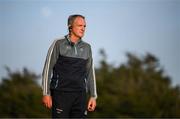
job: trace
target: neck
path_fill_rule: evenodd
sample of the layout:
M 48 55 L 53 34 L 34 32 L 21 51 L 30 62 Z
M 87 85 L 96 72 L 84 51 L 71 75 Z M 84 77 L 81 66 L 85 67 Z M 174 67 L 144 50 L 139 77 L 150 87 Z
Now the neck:
M 72 34 L 69 34 L 69 35 L 71 42 L 76 43 L 82 38 L 76 36 Z

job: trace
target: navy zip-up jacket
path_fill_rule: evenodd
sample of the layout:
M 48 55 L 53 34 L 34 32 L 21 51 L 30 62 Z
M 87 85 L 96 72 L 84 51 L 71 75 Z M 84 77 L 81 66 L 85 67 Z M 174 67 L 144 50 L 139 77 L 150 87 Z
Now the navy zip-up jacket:
M 55 40 L 51 46 L 49 48 L 44 67 L 42 75 L 42 83 L 43 95 L 50 95 L 50 90 L 52 89 L 62 91 L 78 91 L 85 90 L 89 92 L 91 97 L 97 98 L 95 75 L 93 61 L 92 57 L 91 46 L 87 43 L 83 41 L 80 39 L 76 44 L 72 43 L 67 34 L 64 38 Z

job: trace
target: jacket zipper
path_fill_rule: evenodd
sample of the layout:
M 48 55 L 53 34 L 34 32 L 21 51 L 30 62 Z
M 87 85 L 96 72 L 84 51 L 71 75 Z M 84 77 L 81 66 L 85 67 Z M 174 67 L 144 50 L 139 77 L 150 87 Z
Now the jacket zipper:
M 77 49 L 75 45 L 74 46 L 75 55 L 77 55 Z

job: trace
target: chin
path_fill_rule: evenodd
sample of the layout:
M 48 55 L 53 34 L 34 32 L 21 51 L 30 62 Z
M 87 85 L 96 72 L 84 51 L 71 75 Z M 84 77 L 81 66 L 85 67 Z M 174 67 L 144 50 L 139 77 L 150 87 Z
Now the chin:
M 79 38 L 81 38 L 85 35 L 79 35 Z
M 83 34 L 79 35 L 82 37 L 85 35 Z

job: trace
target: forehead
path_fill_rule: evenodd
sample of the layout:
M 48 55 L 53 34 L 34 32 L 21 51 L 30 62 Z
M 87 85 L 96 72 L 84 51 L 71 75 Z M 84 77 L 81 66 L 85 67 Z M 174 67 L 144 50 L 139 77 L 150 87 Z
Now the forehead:
M 86 20 L 80 17 L 78 17 L 74 20 L 74 24 L 86 24 L 85 21 Z

